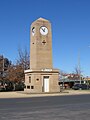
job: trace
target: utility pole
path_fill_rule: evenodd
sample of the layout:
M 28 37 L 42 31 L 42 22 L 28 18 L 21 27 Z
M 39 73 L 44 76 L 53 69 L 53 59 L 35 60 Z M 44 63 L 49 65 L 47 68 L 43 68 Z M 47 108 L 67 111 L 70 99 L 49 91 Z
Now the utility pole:
M 80 59 L 80 52 L 79 50 L 78 57 L 78 72 L 80 83 L 81 85 L 81 72 Z
M 4 76 L 4 56 L 3 58 L 3 78 Z

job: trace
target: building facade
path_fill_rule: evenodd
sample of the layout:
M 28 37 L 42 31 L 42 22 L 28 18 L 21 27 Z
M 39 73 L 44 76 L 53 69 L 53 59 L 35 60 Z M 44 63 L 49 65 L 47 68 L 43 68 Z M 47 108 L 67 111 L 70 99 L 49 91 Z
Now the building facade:
M 29 70 L 25 70 L 25 81 L 26 89 L 25 87 L 24 91 L 32 93 L 49 92 L 59 92 L 60 90 L 60 88 L 58 84 L 59 76 L 59 70 L 53 68 L 52 53 L 52 33 L 51 24 L 48 20 L 41 18 L 39 18 L 31 24 L 30 33 L 30 68 Z

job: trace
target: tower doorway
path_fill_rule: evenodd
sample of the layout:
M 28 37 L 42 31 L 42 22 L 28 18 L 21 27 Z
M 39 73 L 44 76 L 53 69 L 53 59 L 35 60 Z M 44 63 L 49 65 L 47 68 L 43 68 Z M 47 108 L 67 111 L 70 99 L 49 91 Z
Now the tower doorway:
M 44 92 L 49 92 L 49 76 L 44 76 L 43 79 L 43 88 Z

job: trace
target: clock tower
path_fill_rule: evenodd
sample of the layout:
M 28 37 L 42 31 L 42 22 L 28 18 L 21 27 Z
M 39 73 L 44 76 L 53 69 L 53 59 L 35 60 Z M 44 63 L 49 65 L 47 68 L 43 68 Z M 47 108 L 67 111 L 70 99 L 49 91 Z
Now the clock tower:
M 42 18 L 39 18 L 39 19 L 32 23 L 30 32 L 31 36 L 29 37 L 31 37 L 30 48 L 30 68 L 33 69 L 39 69 L 39 70 L 47 68 L 50 69 L 52 69 L 52 40 L 51 29 L 51 25 L 49 21 Z
M 52 37 L 51 24 L 48 20 L 41 18 L 39 18 L 31 24 L 30 31 L 30 68 L 29 70 L 25 70 L 25 84 L 26 86 L 25 91 L 28 92 L 38 93 L 43 92 L 59 92 L 60 90 L 58 83 L 59 75 L 59 70 L 57 69 L 53 69 L 52 54 Z

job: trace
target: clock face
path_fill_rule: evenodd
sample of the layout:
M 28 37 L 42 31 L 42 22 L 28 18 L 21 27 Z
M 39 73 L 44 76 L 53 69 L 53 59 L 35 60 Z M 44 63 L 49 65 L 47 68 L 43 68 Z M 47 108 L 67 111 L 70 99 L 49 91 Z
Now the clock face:
M 35 27 L 33 27 L 32 30 L 32 34 L 34 37 L 35 33 Z
M 43 26 L 40 28 L 40 33 L 43 35 L 47 35 L 48 34 L 48 30 L 47 27 Z

